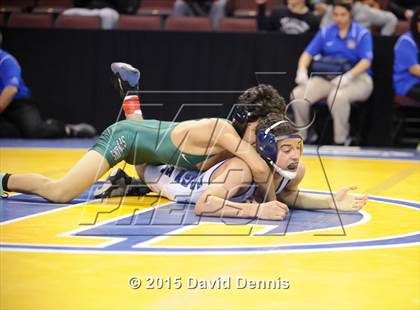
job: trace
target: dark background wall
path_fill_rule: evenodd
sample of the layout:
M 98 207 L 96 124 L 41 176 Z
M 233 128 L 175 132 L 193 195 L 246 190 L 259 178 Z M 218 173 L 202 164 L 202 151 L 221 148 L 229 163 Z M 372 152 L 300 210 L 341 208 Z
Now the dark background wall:
M 141 69 L 141 90 L 157 92 L 142 94 L 143 111 L 147 118 L 174 119 L 180 120 L 203 117 L 226 117 L 239 94 L 233 91 L 244 90 L 257 84 L 254 72 L 285 72 L 281 74 L 258 74 L 258 82 L 272 84 L 287 99 L 293 87 L 297 61 L 302 51 L 309 41 L 311 36 L 287 36 L 275 33 L 263 34 L 197 33 L 71 30 L 57 29 L 48 30 L 23 29 L 3 29 L 3 48 L 15 55 L 22 67 L 24 78 L 45 116 L 57 118 L 71 123 L 83 121 L 93 123 L 99 131 L 116 121 L 120 108 L 120 101 L 117 93 L 111 86 L 110 62 L 120 61 L 130 63 Z M 374 41 L 374 51 L 375 59 L 373 65 L 375 89 L 368 106 L 368 119 L 363 132 L 363 145 L 385 146 L 390 144 L 392 109 L 392 63 L 394 38 L 377 37 Z M 178 92 L 168 91 L 208 91 L 204 93 Z M 221 93 L 213 91 L 226 91 Z

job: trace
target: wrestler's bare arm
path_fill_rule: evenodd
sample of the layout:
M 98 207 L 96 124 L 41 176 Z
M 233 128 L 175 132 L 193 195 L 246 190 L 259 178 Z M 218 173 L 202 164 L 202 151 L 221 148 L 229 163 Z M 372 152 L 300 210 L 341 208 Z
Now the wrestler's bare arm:
M 303 163 L 299 163 L 298 173 L 295 179 L 292 180 L 281 193 L 277 195 L 278 199 L 288 205 L 289 207 L 305 209 L 332 209 L 336 208 L 341 211 L 355 211 L 359 210 L 366 205 L 368 199 L 367 195 L 349 193 L 349 191 L 357 189 L 357 187 L 353 185 L 346 186 L 342 188 L 334 194 L 334 202 L 331 195 L 324 195 L 304 193 L 299 190 L 299 185 L 305 174 L 305 168 Z
M 278 201 L 272 201 L 260 204 L 255 202 L 248 202 L 242 203 L 234 202 L 229 199 L 240 193 L 244 190 L 244 187 L 249 187 L 253 181 L 251 171 L 245 162 L 238 158 L 234 158 L 229 160 L 218 169 L 222 169 L 218 175 L 213 179 L 211 184 L 207 189 L 200 197 L 196 203 L 195 211 L 197 215 L 248 218 L 256 218 L 274 220 L 282 220 L 286 215 L 288 211 L 287 206 Z
M 213 142 L 228 151 L 235 156 L 243 160 L 250 168 L 255 183 L 257 184 L 267 201 L 271 201 L 276 200 L 272 174 L 271 170 L 252 145 L 241 139 L 234 129 L 230 124 L 225 123 L 223 126 L 219 126 L 214 136 L 217 140 Z

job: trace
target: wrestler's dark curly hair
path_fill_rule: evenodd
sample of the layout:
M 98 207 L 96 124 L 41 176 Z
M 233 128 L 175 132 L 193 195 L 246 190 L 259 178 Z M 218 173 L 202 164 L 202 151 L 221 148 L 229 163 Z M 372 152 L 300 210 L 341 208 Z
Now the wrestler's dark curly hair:
M 286 109 L 286 103 L 284 98 L 280 96 L 276 89 L 270 85 L 261 84 L 245 91 L 238 99 L 237 105 L 241 108 L 248 112 L 248 122 L 252 122 L 264 117 L 270 113 L 284 114 Z M 247 122 L 241 123 L 234 119 L 232 124 L 240 136 L 244 136 L 243 135 L 247 126 Z

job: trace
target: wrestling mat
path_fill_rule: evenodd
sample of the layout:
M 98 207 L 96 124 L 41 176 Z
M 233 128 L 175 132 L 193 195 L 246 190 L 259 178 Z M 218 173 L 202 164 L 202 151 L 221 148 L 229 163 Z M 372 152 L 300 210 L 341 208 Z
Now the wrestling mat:
M 69 204 L 54 204 L 31 195 L 14 195 L 0 202 L 0 309 L 264 309 L 420 309 L 420 155 L 414 151 L 321 147 L 319 159 L 316 148 L 306 147 L 303 159 L 306 166 L 306 175 L 301 188 L 309 192 L 329 194 L 327 179 L 333 191 L 350 184 L 357 184 L 359 193 L 367 193 L 370 198 L 368 205 L 358 212 L 314 211 L 292 210 L 286 219 L 280 222 L 229 218 L 195 217 L 193 205 L 177 204 L 153 194 L 145 197 L 115 198 L 101 201 L 90 199 L 94 187 Z M 71 140 L 0 140 L 0 171 L 12 173 L 34 172 L 60 178 L 84 153 L 93 140 Z M 126 171 L 133 175 L 133 167 L 127 166 Z

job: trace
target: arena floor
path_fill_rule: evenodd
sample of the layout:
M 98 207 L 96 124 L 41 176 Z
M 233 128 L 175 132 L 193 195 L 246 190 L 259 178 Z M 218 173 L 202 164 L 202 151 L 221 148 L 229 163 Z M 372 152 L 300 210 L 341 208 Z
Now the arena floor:
M 0 202 L 0 256 L 1 260 L 0 283 L 0 309 L 9 309 L 275 309 L 420 309 L 420 154 L 413 151 L 321 147 L 321 158 L 329 183 L 334 191 L 347 184 L 359 185 L 358 192 L 370 194 L 370 201 L 363 210 L 353 213 L 293 210 L 284 222 L 236 219 L 196 218 L 192 206 L 179 205 L 155 196 L 120 199 L 116 198 L 103 201 L 90 199 L 91 189 L 70 204 L 53 204 L 31 195 L 15 195 Z M 62 176 L 92 144 L 93 140 L 0 140 L 0 172 L 37 172 L 56 178 Z M 314 147 L 306 147 L 303 159 L 308 169 L 301 188 L 308 191 L 328 194 L 328 186 Z

